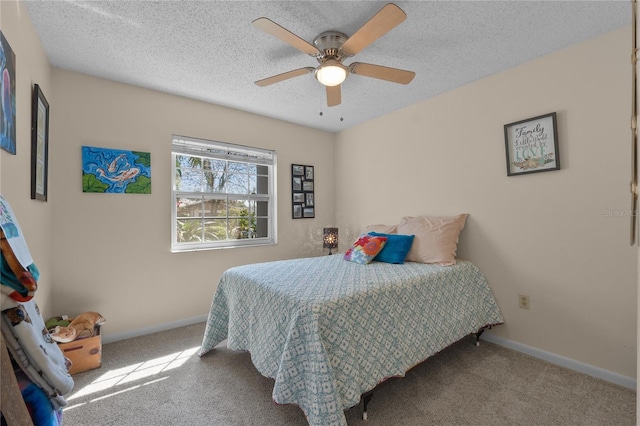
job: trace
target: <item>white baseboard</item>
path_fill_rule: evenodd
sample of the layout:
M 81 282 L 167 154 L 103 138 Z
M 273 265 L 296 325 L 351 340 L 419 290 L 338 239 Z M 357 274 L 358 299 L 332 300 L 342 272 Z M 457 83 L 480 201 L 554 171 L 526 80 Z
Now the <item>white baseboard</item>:
M 635 378 L 629 377 L 565 357 L 517 342 L 489 333 L 484 333 L 480 339 L 518 351 L 542 360 L 592 376 L 636 391 L 637 382 Z
M 109 343 L 117 341 L 141 336 L 158 332 L 165 331 L 181 327 L 207 321 L 207 315 L 201 315 L 203 316 L 193 317 L 169 323 L 160 324 L 140 329 L 120 333 L 103 335 L 103 343 Z

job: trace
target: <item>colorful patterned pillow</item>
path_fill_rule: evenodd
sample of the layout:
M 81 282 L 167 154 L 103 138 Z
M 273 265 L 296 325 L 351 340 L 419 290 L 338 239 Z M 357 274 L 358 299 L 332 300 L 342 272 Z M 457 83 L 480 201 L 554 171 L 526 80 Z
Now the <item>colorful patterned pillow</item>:
M 412 246 L 415 236 L 413 235 L 387 234 L 375 232 L 369 232 L 369 235 L 381 237 L 387 237 L 387 242 L 383 248 L 373 260 L 375 261 L 396 264 L 403 264 Z
M 367 235 L 369 234 L 362 234 L 344 254 L 344 259 L 355 263 L 366 264 L 370 263 L 383 248 L 386 243 L 387 239 L 386 237 Z

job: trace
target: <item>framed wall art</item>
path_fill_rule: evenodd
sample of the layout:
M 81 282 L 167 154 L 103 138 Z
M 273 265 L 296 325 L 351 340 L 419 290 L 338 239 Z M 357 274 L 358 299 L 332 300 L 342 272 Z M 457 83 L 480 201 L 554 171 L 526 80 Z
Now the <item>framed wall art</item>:
M 560 163 L 557 132 L 556 113 L 551 113 L 504 125 L 504 130 L 506 150 L 507 175 L 509 176 L 555 170 L 560 170 Z
M 16 56 L 1 30 L 0 33 L 0 86 L 2 90 L 0 106 L 0 148 L 14 155 L 16 154 Z
M 32 107 L 31 174 L 31 199 L 35 199 L 47 202 L 48 169 L 49 131 L 49 105 L 39 85 L 35 83 L 33 91 Z
M 314 176 L 314 166 L 306 165 L 292 164 L 291 168 L 292 180 L 292 219 L 311 218 L 315 218 Z
M 82 171 L 83 193 L 116 193 L 139 194 L 151 194 L 151 179 L 150 152 L 144 152 L 86 146 L 82 146 Z

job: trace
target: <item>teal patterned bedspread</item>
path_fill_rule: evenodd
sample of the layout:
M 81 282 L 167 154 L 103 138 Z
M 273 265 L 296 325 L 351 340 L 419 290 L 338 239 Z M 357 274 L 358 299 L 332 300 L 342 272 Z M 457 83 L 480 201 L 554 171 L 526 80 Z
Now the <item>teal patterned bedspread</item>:
M 229 269 L 222 276 L 213 299 L 199 355 L 203 356 L 226 338 L 229 349 L 250 351 L 253 364 L 262 375 L 275 379 L 272 399 L 279 404 L 293 403 L 300 406 L 311 426 L 346 425 L 344 410 L 358 404 L 362 393 L 370 390 L 386 378 L 403 375 L 407 370 L 467 335 L 475 332 L 484 326 L 503 323 L 503 317 L 485 278 L 476 266 L 466 260 L 447 267 L 409 262 L 401 265 L 376 262 L 366 265 L 345 261 L 338 255 L 245 265 Z

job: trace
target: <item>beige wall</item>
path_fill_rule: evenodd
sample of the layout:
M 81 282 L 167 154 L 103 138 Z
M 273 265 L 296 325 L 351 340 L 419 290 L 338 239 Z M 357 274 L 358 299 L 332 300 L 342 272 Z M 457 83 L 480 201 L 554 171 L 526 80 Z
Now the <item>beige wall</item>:
M 45 96 L 50 103 L 54 102 L 51 81 L 51 70 L 45 54 L 22 2 L 12 1 L 0 1 L 0 28 L 16 56 L 16 156 L 0 149 L 0 191 L 10 203 L 20 224 L 34 260 L 41 273 L 36 299 L 43 315 L 48 317 L 52 312 L 51 296 L 53 291 L 51 250 L 52 244 L 52 224 L 51 219 L 53 203 L 37 201 L 30 198 L 31 124 L 31 100 L 33 84 L 39 84 Z M 58 141 L 50 140 L 54 146 Z
M 53 275 L 55 279 L 54 306 L 57 312 L 73 315 L 85 310 L 96 310 L 108 319 L 104 333 L 121 333 L 200 316 L 207 314 L 220 274 L 227 268 L 241 264 L 304 256 L 322 253 L 321 228 L 334 222 L 333 186 L 334 135 L 230 109 L 54 68 L 55 115 L 51 130 L 57 143 L 51 154 L 51 177 L 55 207 L 53 217 L 55 245 Z M 170 253 L 171 207 L 171 134 L 176 134 L 277 150 L 278 245 L 268 247 L 227 249 L 180 253 Z M 83 145 L 151 152 L 152 195 L 82 193 L 81 170 L 81 149 Z M 314 165 L 316 174 L 316 219 L 291 220 L 291 163 Z
M 340 227 L 356 227 L 374 223 L 398 223 L 403 215 L 470 213 L 467 225 L 461 236 L 459 256 L 473 261 L 486 273 L 507 321 L 494 331 L 498 336 L 631 377 L 636 376 L 636 342 L 637 266 L 636 249 L 628 244 L 629 179 L 630 53 L 630 31 L 627 27 L 481 80 L 338 134 L 336 153 L 336 219 Z M 557 111 L 561 170 L 521 176 L 506 177 L 503 124 Z M 528 311 L 518 307 L 518 294 L 530 295 L 531 307 Z
M 320 229 L 325 225 L 339 223 L 343 250 L 348 231 L 373 222 L 397 223 L 402 215 L 469 212 L 471 216 L 461 237 L 460 256 L 476 262 L 487 275 L 505 315 L 506 324 L 493 330 L 497 335 L 635 378 L 637 281 L 637 250 L 627 244 L 629 105 L 629 29 L 623 29 L 482 80 L 341 133 L 336 136 L 237 111 L 51 68 L 21 2 L 1 1 L 0 27 L 17 55 L 18 154 L 14 157 L 0 150 L 0 190 L 12 203 L 42 275 L 37 299 L 45 316 L 95 309 L 107 316 L 107 336 L 206 314 L 219 276 L 224 269 L 237 264 L 317 254 Z M 279 240 L 278 246 L 173 254 L 169 253 L 170 199 L 170 135 L 175 133 L 278 150 Z M 154 193 L 150 195 L 102 195 L 81 193 L 80 147 L 84 145 L 151 151 Z M 506 177 L 502 124 L 553 111 L 558 113 L 562 170 L 524 176 Z M 30 101 L 32 83 L 39 83 L 52 106 L 49 203 L 30 200 Z M 318 219 L 291 221 L 289 167 L 292 162 L 316 165 Z M 531 296 L 531 310 L 517 308 L 517 294 Z M 365 167 L 380 167 L 374 174 Z M 604 214 L 622 212 L 622 217 Z

